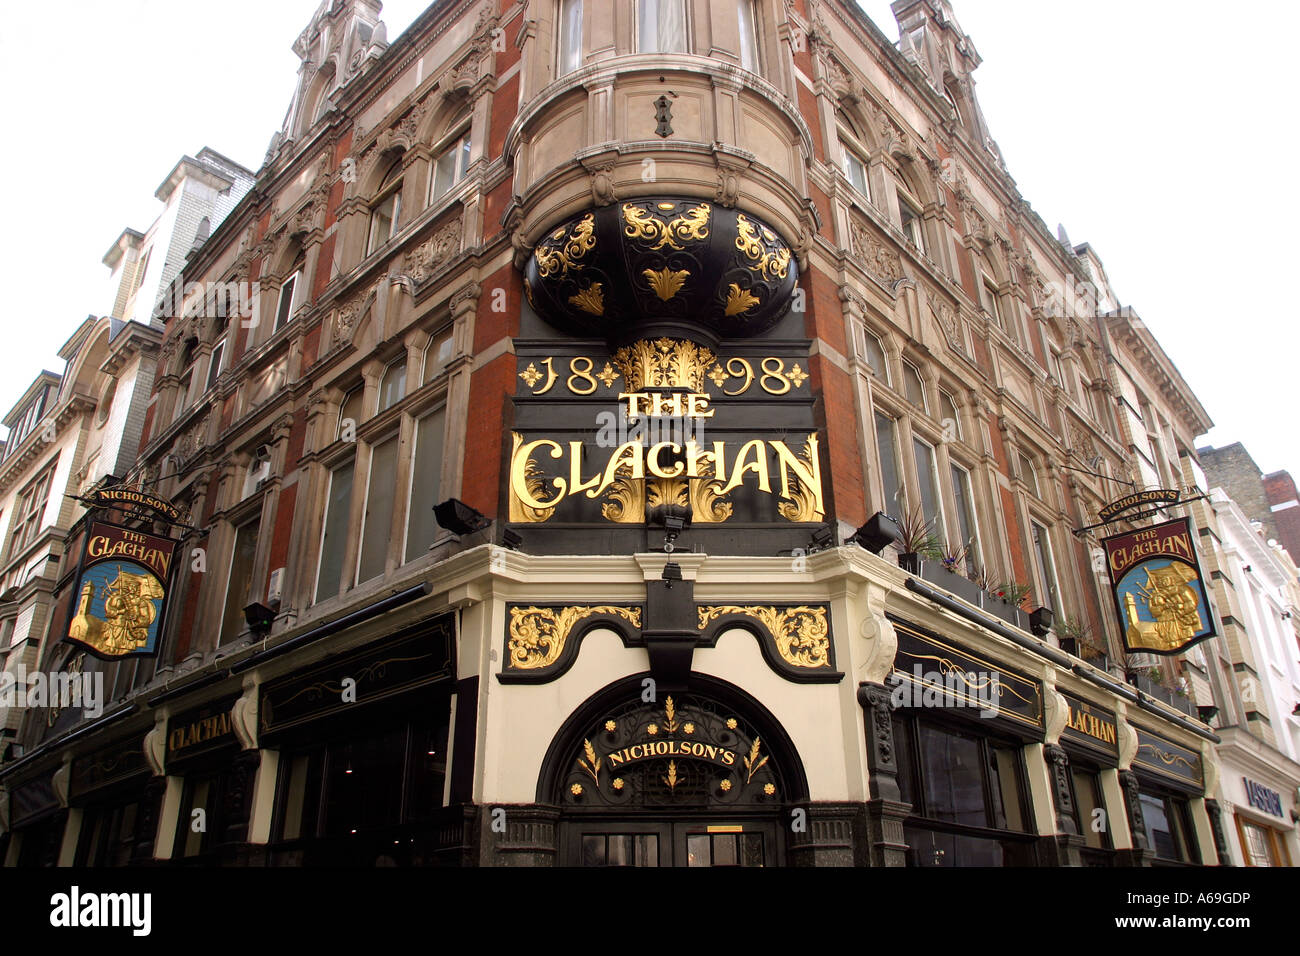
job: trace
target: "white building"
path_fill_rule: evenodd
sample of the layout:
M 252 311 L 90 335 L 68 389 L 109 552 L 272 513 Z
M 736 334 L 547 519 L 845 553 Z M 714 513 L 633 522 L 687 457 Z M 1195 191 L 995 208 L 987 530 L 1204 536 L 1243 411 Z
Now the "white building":
M 154 193 L 165 208 L 145 233 L 126 228 L 102 259 L 111 271 L 111 316 L 150 325 L 159 297 L 175 278 L 192 249 L 203 242 L 248 191 L 255 181 L 255 174 L 206 146 L 195 157 L 183 156 Z
M 1300 671 L 1293 623 L 1296 610 L 1289 585 L 1295 571 L 1285 551 L 1267 543 L 1239 505 L 1218 487 L 1210 495 L 1219 535 L 1215 548 L 1221 577 L 1217 579 L 1218 605 L 1226 641 L 1231 649 L 1232 671 L 1222 668 L 1217 683 L 1220 778 L 1224 824 L 1233 864 L 1281 866 L 1300 864 L 1300 843 L 1297 839 L 1298 793 L 1300 786 L 1300 717 L 1295 713 L 1300 696 Z

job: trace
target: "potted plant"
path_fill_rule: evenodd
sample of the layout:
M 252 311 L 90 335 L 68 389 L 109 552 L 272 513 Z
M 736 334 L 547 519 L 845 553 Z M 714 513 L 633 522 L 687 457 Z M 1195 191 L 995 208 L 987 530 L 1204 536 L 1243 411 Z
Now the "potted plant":
M 1062 648 L 1080 659 L 1088 659 L 1085 650 L 1097 650 L 1090 640 L 1090 629 L 1076 618 L 1066 618 L 1054 627 Z
M 898 523 L 900 534 L 898 545 L 900 551 L 899 566 L 910 573 L 919 575 L 921 571 L 921 563 L 922 559 L 939 560 L 942 556 L 943 545 L 934 532 L 934 519 L 927 519 L 919 505 L 906 513 Z

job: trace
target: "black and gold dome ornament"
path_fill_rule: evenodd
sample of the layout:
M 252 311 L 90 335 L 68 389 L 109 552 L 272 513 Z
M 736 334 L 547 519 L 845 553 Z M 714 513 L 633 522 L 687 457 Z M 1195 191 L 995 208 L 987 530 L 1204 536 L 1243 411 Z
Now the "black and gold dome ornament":
M 798 278 L 798 265 L 789 245 L 770 227 L 751 214 L 694 199 L 654 197 L 620 202 L 584 213 L 550 231 L 536 246 L 525 267 L 525 287 L 531 305 L 544 318 L 562 331 L 617 342 L 662 335 L 708 340 L 759 335 L 771 328 L 788 310 Z

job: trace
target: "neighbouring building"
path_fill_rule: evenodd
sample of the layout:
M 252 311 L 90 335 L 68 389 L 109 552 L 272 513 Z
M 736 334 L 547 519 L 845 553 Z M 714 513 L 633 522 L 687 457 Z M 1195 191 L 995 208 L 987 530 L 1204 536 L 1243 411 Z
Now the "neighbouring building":
M 256 175 L 206 146 L 195 157 L 183 156 L 154 193 L 163 204 L 163 210 L 145 233 L 126 228 L 102 259 L 110 271 L 110 315 L 129 321 L 160 325 L 164 314 L 155 314 L 160 295 L 172 284 L 189 254 L 202 243 L 251 188 Z
M 182 265 L 195 289 L 168 315 L 133 479 L 187 511 L 158 658 L 86 663 L 115 688 L 114 705 L 94 722 L 28 720 L 21 759 L 2 769 L 9 862 L 476 865 L 1178 865 L 1227 863 L 1214 742 L 1196 707 L 1211 691 L 1183 656 L 1125 661 L 1116 611 L 1098 566 L 1098 511 L 1129 490 L 1177 485 L 1211 420 L 1145 325 L 1114 296 L 1095 251 L 1055 237 L 1016 191 L 979 108 L 973 77 L 981 59 L 944 0 L 899 0 L 897 46 L 850 1 L 438 0 L 390 45 L 373 0 L 325 0 L 293 47 L 302 64 L 290 111 L 250 189 Z M 206 290 L 257 287 L 248 311 L 213 306 Z M 60 667 L 69 648 L 50 644 L 42 663 Z
M 162 331 L 142 324 L 89 316 L 58 352 L 65 365 L 64 373 L 42 372 L 3 421 L 10 433 L 0 465 L 0 660 L 12 684 L 9 695 L 0 699 L 0 759 L 11 762 L 22 750 L 16 739 L 26 708 L 28 679 L 44 661 L 63 656 L 47 631 L 57 594 L 66 584 L 61 574 L 66 535 L 85 510 L 69 496 L 78 495 L 105 476 L 123 473 L 135 464 L 146 406 L 153 389 L 154 366 Z
M 1293 478 L 1286 470 L 1264 475 L 1241 442 L 1219 448 L 1210 447 L 1198 449 L 1198 456 L 1212 487 L 1222 487 L 1240 506 L 1253 522 L 1259 523 L 1267 540 L 1275 540 L 1294 557 L 1300 556 L 1300 498 Z

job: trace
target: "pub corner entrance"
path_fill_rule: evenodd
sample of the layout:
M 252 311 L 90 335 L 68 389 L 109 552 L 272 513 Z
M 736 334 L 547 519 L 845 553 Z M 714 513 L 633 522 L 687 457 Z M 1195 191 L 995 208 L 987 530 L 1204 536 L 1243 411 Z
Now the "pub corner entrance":
M 801 761 L 787 734 L 769 711 L 738 688 L 716 679 L 693 674 L 689 690 L 644 700 L 642 677 L 632 677 L 603 689 L 575 711 L 552 742 L 538 784 L 538 801 L 560 807 L 558 861 L 561 866 L 777 866 L 785 864 L 784 822 L 789 819 L 788 807 L 807 801 L 808 787 Z

